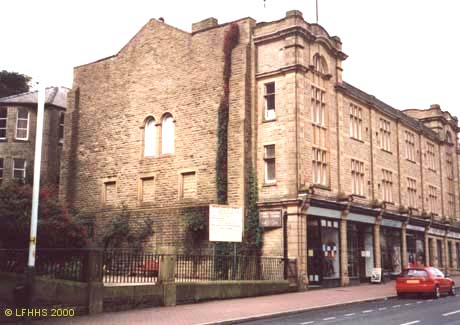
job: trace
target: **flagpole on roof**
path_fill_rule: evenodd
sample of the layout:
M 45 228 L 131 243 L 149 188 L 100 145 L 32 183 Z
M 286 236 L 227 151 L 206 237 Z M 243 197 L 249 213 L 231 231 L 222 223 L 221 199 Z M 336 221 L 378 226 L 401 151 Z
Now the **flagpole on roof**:
M 318 25 L 318 0 L 316 0 L 316 22 Z

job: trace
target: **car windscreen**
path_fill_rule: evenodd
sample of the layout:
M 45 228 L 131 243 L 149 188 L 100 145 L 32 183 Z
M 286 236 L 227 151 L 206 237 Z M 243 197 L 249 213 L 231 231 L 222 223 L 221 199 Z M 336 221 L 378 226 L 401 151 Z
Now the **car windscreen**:
M 401 276 L 406 277 L 428 277 L 428 273 L 424 270 L 412 269 L 407 269 L 406 271 L 405 269 L 401 275 Z

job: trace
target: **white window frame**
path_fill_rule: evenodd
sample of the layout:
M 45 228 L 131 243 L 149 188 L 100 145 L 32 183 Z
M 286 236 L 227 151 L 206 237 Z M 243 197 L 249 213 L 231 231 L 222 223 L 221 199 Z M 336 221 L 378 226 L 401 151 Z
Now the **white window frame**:
M 275 144 L 268 144 L 264 146 L 264 179 L 266 184 L 275 183 L 276 183 L 276 148 Z M 274 178 L 272 179 L 268 179 L 268 167 L 269 163 L 273 163 L 274 167 Z M 268 152 L 269 147 L 273 147 L 274 155 L 272 156 L 268 156 L 267 152 Z
M 328 186 L 328 162 L 327 151 L 319 148 L 313 147 L 312 150 L 312 177 L 313 183 L 319 185 Z
M 30 116 L 30 112 L 27 109 L 23 108 L 17 108 L 16 121 L 15 139 L 19 140 L 23 140 L 27 141 L 29 137 Z M 20 120 L 26 120 L 27 122 L 27 128 L 19 128 L 18 125 Z M 19 113 L 21 109 L 27 111 L 27 119 L 23 118 L 19 118 Z M 18 130 L 26 130 L 26 137 L 24 138 L 18 137 Z
M 407 180 L 408 202 L 408 207 L 411 208 L 417 208 L 417 188 L 416 179 L 415 179 L 408 177 L 407 176 Z
M 364 196 L 364 163 L 361 161 L 357 161 L 359 160 L 352 159 L 351 161 L 351 165 L 352 187 L 352 194 L 362 196 Z
M 16 158 L 17 159 L 13 159 L 13 175 L 12 173 L 13 178 L 18 179 L 15 176 L 15 171 L 18 170 L 18 171 L 22 170 L 23 176 L 23 177 L 19 179 L 25 180 L 26 176 L 27 165 L 27 161 L 26 159 Z M 16 168 L 16 161 L 19 160 L 23 160 L 24 162 L 24 167 L 22 168 Z
M 143 140 L 144 149 L 143 154 L 144 157 L 153 157 L 156 155 L 157 137 L 157 131 L 156 122 L 154 118 L 149 116 L 146 120 L 144 125 Z
M 392 172 L 388 170 L 384 169 L 382 169 L 382 179 L 383 201 L 386 202 L 393 203 L 393 187 Z
M 5 126 L 4 128 L 0 128 L 0 130 L 4 130 L 5 134 L 5 136 L 4 137 L 0 137 L 0 140 L 5 140 L 7 136 L 8 118 L 8 107 L 0 107 L 0 111 L 4 109 L 6 113 L 6 115 L 5 117 L 1 117 L 0 115 L 0 121 L 5 121 Z
M 276 86 L 275 82 L 269 82 L 264 84 L 264 116 L 266 121 L 272 120 L 276 119 Z M 269 110 L 268 106 L 269 98 L 273 98 L 273 108 Z M 267 89 L 269 85 L 273 85 L 273 92 L 269 93 Z
M 169 114 L 168 114 L 163 117 L 162 121 L 161 134 L 161 153 L 164 154 L 173 154 L 175 150 L 175 122 L 173 116 Z
M 350 137 L 355 139 L 362 140 L 362 108 L 352 103 L 351 102 L 349 107 L 350 111 Z

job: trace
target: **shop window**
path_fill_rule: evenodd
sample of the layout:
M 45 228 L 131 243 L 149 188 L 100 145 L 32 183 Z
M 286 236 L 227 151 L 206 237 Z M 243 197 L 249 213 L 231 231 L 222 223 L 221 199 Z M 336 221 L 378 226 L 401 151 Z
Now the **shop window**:
M 442 240 L 436 240 L 437 256 L 438 263 L 438 267 L 443 267 L 443 257 Z
M 265 103 L 265 120 L 272 120 L 276 118 L 276 114 L 275 95 L 275 82 L 271 82 L 264 85 L 265 87 L 265 93 L 264 97 Z
M 397 229 L 382 227 L 381 230 L 380 240 L 381 250 L 381 264 L 384 272 L 388 275 L 395 275 L 400 273 L 402 269 L 401 262 L 401 231 Z
M 421 266 L 425 265 L 425 247 L 424 234 L 423 232 L 411 231 L 408 230 L 406 234 L 407 250 L 407 254 L 409 266 Z
M 272 183 L 276 181 L 276 160 L 275 145 L 266 145 L 268 146 L 264 146 L 264 154 L 265 176 L 265 183 Z
M 431 238 L 428 239 L 429 258 L 429 262 L 430 266 L 434 266 L 435 264 L 435 258 L 433 248 L 433 239 Z
M 449 267 L 452 268 L 453 268 L 453 257 L 452 246 L 452 242 L 448 241 L 448 260 L 447 262 Z
M 6 139 L 7 123 L 7 114 L 8 108 L 6 107 L 0 107 L 0 139 L 2 140 Z
M 2 158 L 0 158 L 0 186 L 2 183 L 3 177 L 4 163 L 4 159 Z

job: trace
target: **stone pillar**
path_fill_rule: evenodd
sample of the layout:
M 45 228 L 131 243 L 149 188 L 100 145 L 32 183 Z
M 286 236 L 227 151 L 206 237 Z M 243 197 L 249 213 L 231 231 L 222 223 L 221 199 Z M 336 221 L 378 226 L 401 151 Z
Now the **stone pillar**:
M 429 263 L 432 263 L 434 267 L 438 267 L 439 263 L 438 264 L 439 257 L 437 253 L 437 243 L 436 238 L 432 238 L 431 249 L 431 250 L 433 254 L 432 261 Z
M 349 285 L 348 266 L 348 257 L 347 234 L 347 222 L 348 210 L 344 210 L 342 214 L 340 222 L 340 285 L 345 286 Z
M 452 273 L 453 273 L 458 270 L 459 265 L 457 263 L 457 256 L 458 252 L 457 251 L 456 242 L 454 241 L 452 241 L 452 250 L 453 268 Z
M 431 262 L 431 258 L 429 253 L 430 251 L 429 243 L 428 230 L 429 228 L 427 227 L 425 231 L 424 236 L 425 261 L 425 265 L 428 266 L 433 266 Z
M 304 290 L 308 287 L 307 264 L 307 242 L 306 234 L 307 236 L 306 216 L 299 211 L 301 210 L 298 205 L 298 201 L 296 201 L 291 204 L 287 205 L 286 210 L 288 216 L 287 221 L 287 232 L 288 254 L 289 258 L 295 258 L 297 262 L 298 290 Z
M 104 291 L 102 275 L 102 269 L 103 251 L 96 249 L 89 249 L 86 261 L 87 263 L 85 267 L 85 279 L 88 285 L 87 289 L 88 295 L 88 313 L 93 314 L 102 313 L 103 309 Z
M 174 247 L 164 247 L 160 249 L 161 256 L 160 259 L 159 274 L 158 283 L 163 287 L 162 306 L 176 306 L 176 295 L 175 272 L 176 268 L 177 258 L 176 252 Z
M 448 246 L 448 241 L 446 236 L 445 235 L 442 241 L 443 251 L 443 258 L 444 272 L 446 273 L 450 270 L 449 263 Z
M 380 235 L 380 226 L 382 217 L 380 215 L 376 218 L 376 222 L 374 226 L 374 264 L 376 268 L 381 268 L 381 256 Z
M 407 245 L 407 241 L 406 230 L 407 224 L 405 221 L 402 225 L 401 234 L 401 240 L 402 248 L 401 246 L 402 251 L 401 260 L 401 268 L 402 270 L 407 267 L 408 267 Z

